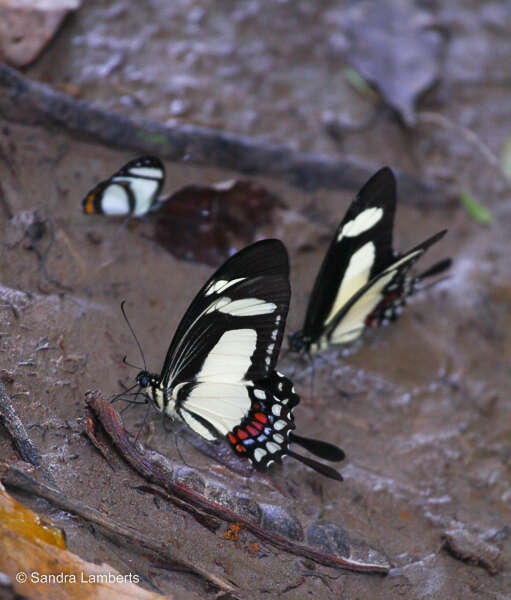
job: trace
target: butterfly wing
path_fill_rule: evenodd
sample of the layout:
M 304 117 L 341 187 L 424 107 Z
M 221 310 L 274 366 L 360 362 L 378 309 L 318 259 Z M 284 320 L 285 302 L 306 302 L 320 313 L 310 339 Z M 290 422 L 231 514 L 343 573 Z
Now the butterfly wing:
M 285 248 L 279 240 L 264 240 L 248 247 L 231 257 L 206 283 L 194 299 L 178 327 L 167 354 L 161 374 L 162 385 L 169 393 L 173 388 L 176 401 L 175 410 L 184 421 L 208 440 L 215 436 L 211 429 L 221 433 L 227 432 L 250 411 L 251 401 L 246 386 L 256 380 L 266 377 L 274 368 L 280 349 L 290 298 L 288 256 Z
M 400 257 L 366 284 L 345 303 L 335 316 L 328 326 L 318 345 L 320 347 L 330 344 L 343 344 L 354 340 L 360 335 L 366 325 L 370 325 L 372 320 L 377 320 L 380 325 L 384 319 L 391 320 L 396 318 L 400 307 L 404 304 L 408 295 L 413 292 L 413 279 L 408 276 L 409 271 L 413 265 L 424 253 L 431 246 L 445 235 L 447 230 L 443 230 L 423 242 Z
M 105 214 L 111 216 L 123 216 L 128 215 L 141 216 L 148 212 L 156 202 L 164 183 L 165 173 L 163 164 L 158 157 L 146 156 L 130 161 L 111 177 L 101 182 L 88 193 L 82 202 L 83 210 L 86 214 Z
M 314 341 L 320 337 L 342 308 L 357 291 L 393 262 L 392 233 L 396 202 L 396 181 L 390 168 L 385 167 L 380 170 L 366 183 L 352 203 L 337 230 L 321 266 L 312 291 L 302 332 L 303 338 Z
M 298 444 L 320 457 L 328 460 L 339 461 L 344 459 L 344 452 L 338 447 L 328 443 L 298 436 L 293 433 L 295 426 L 293 412 L 300 400 L 290 380 L 280 373 L 273 371 L 266 378 L 247 388 L 251 401 L 251 409 L 244 419 L 226 435 L 235 453 L 242 457 L 248 458 L 257 469 L 264 471 L 274 462 L 280 463 L 285 455 L 291 456 L 320 473 L 335 480 L 342 481 L 342 476 L 334 469 L 315 460 L 296 453 L 289 448 L 290 443 Z

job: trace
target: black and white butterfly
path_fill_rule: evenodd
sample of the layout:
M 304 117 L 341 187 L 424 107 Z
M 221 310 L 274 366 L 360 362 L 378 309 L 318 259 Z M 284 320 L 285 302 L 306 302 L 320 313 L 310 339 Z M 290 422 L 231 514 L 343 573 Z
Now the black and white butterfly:
M 354 341 L 361 335 L 366 327 L 383 325 L 396 320 L 407 300 L 417 289 L 417 284 L 424 279 L 444 271 L 452 264 L 450 259 L 442 260 L 423 273 L 414 276 L 410 274 L 410 269 L 429 247 L 441 239 L 447 230 L 439 232 L 404 254 L 397 254 L 392 247 L 393 224 L 396 204 L 396 181 L 391 169 L 385 166 L 366 183 L 352 203 L 337 230 L 318 273 L 309 302 L 302 330 L 289 336 L 290 349 L 297 352 L 304 351 L 310 354 L 323 350 L 332 344 L 343 344 Z
M 163 164 L 159 158 L 152 156 L 145 156 L 130 161 L 112 176 L 96 185 L 86 196 L 82 202 L 83 211 L 87 214 L 103 214 L 111 216 L 142 216 L 158 205 L 158 197 L 162 189 L 165 177 L 165 170 Z
M 181 321 L 169 347 L 160 376 L 142 370 L 136 377 L 141 389 L 155 404 L 158 410 L 173 418 L 179 419 L 204 438 L 211 441 L 226 436 L 236 454 L 249 459 L 257 469 L 264 470 L 274 462 L 280 462 L 284 455 L 291 456 L 330 478 L 343 480 L 339 473 L 326 465 L 293 452 L 289 447 L 290 442 L 298 444 L 317 456 L 332 461 L 341 461 L 344 457 L 343 451 L 334 445 L 298 436 L 292 432 L 295 428 L 293 410 L 300 400 L 288 378 L 274 371 L 283 336 L 290 298 L 288 253 L 281 241 L 271 239 L 255 243 L 234 255 L 217 270 L 196 296 Z

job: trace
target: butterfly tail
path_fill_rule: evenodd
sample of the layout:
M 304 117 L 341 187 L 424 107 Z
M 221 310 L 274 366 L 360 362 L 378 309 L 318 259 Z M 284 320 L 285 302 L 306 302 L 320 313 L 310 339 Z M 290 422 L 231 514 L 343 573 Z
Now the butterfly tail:
M 302 463 L 311 468 L 317 472 L 329 478 L 339 481 L 343 481 L 342 475 L 336 471 L 336 470 L 313 459 L 308 458 L 294 452 L 288 449 L 286 453 L 288 455 Z
M 438 275 L 444 272 L 450 268 L 452 264 L 452 259 L 447 258 L 438 262 L 433 265 L 428 269 L 417 276 L 416 280 L 423 280 L 423 279 Z
M 300 445 L 309 452 L 320 458 L 330 461 L 335 462 L 341 461 L 345 459 L 345 454 L 342 449 L 330 443 L 314 439 L 299 436 L 291 432 L 289 438 L 291 442 Z

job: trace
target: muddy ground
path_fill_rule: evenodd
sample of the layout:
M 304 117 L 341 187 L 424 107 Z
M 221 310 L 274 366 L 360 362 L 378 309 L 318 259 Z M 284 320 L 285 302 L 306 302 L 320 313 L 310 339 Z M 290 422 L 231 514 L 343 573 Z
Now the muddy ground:
M 269 138 L 303 149 L 364 159 L 377 167 L 385 164 L 466 187 L 492 211 L 492 225 L 478 225 L 462 207 L 414 209 L 412 201 L 399 205 L 395 230 L 396 247 L 405 250 L 445 226 L 450 233 L 424 260 L 425 265 L 450 254 L 454 260 L 450 278 L 414 300 L 398 324 L 369 335 L 351 352 L 330 352 L 327 364 L 317 363 L 313 397 L 305 364 L 286 356 L 279 368 L 294 377 L 303 402 L 295 413 L 299 432 L 339 443 L 347 452 L 342 484 L 326 480 L 289 460 L 275 478 L 287 481 L 293 499 L 279 497 L 277 490 L 218 471 L 228 484 L 336 522 L 384 550 L 394 564 L 386 577 L 328 569 L 262 544 L 262 553 L 251 552 L 254 536 L 244 531 L 237 542 L 225 540 L 226 524 L 215 535 L 172 506 L 134 489 L 142 480 L 119 460 L 115 473 L 81 434 L 85 391 L 94 387 L 113 395 L 137 373 L 121 363 L 124 353 L 138 365 L 137 348 L 119 312 L 120 301 L 126 298 L 128 312 L 152 370 L 159 369 L 172 334 L 185 308 L 211 271 L 209 267 L 176 260 L 146 236 L 144 224 L 134 228 L 81 214 L 80 201 L 87 189 L 133 157 L 133 153 L 116 151 L 52 130 L 1 121 L 0 178 L 13 213 L 35 209 L 52 223 L 37 247 L 41 253 L 54 235 L 43 273 L 19 226 L 0 211 L 2 233 L 0 277 L 4 305 L 0 307 L 1 367 L 16 409 L 43 455 L 44 463 L 65 492 L 148 534 L 165 535 L 188 557 L 237 583 L 242 598 L 511 598 L 511 399 L 511 273 L 509 257 L 510 185 L 459 130 L 421 125 L 410 132 L 389 112 L 368 130 L 333 141 L 324 128 L 325 111 L 359 123 L 375 108 L 352 89 L 338 71 L 345 65 L 342 3 L 332 3 L 252 2 L 204 6 L 190 1 L 138 3 L 121 0 L 114 3 L 90 2 L 68 20 L 48 49 L 27 72 L 30 77 L 73 92 L 110 110 L 167 121 L 171 119 Z M 420 100 L 420 109 L 438 113 L 476 132 L 496 155 L 511 135 L 509 2 L 427 3 L 438 25 L 447 31 L 440 82 Z M 293 296 L 287 330 L 299 329 L 313 280 L 331 234 L 351 199 L 351 191 L 317 192 L 312 196 L 274 181 L 259 179 L 288 203 L 290 217 L 270 232 L 281 237 L 291 252 Z M 65 528 L 71 550 L 90 560 L 110 563 L 120 571 L 141 573 L 144 586 L 183 598 L 214 596 L 198 578 L 150 562 L 136 550 L 114 544 L 74 517 L 38 500 L 23 499 Z M 442 546 L 443 533 L 460 528 L 500 548 L 498 574 L 454 558 Z M 236 173 L 166 162 L 168 192 L 188 183 L 226 180 Z M 175 439 L 157 415 L 152 414 L 141 435 L 147 444 L 177 458 Z M 186 443 L 179 444 L 188 464 L 208 470 L 212 462 Z M 312 201 L 330 226 L 292 218 Z M 3 429 L 0 433 L 0 455 L 7 463 L 18 459 Z M 145 408 L 135 408 L 124 414 L 132 431 L 143 422 Z M 347 399 L 339 388 L 354 393 Z

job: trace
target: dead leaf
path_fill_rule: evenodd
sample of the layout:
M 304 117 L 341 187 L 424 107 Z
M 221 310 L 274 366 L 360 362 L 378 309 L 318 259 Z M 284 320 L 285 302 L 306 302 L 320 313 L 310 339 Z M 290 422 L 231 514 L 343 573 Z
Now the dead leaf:
M 377 87 L 384 100 L 399 113 L 406 125 L 412 126 L 416 123 L 415 105 L 417 98 L 439 78 L 439 62 L 443 44 L 443 38 L 438 32 L 431 29 L 434 24 L 432 15 L 416 8 L 410 3 L 399 0 L 383 0 L 375 4 L 367 1 L 358 3 L 347 11 L 344 22 L 347 35 L 350 41 L 350 47 L 348 51 L 348 62 L 365 79 Z
M 151 214 L 151 218 L 155 223 L 155 237 L 157 242 L 178 258 L 201 262 L 216 266 L 236 251 L 254 241 L 257 229 L 271 222 L 274 209 L 284 207 L 284 203 L 278 197 L 267 190 L 264 186 L 248 180 L 233 180 L 210 185 L 190 185 L 182 188 L 163 201 L 162 206 Z
M 44 47 L 53 37 L 68 13 L 79 8 L 82 0 L 0 0 L 0 58 L 15 67 L 22 67 L 28 65 L 36 59 Z
M 35 600 L 82 600 L 86 599 L 103 600 L 168 600 L 172 597 L 152 593 L 136 585 L 139 577 L 136 573 L 123 575 L 107 564 L 98 565 L 85 561 L 67 550 L 63 531 L 44 518 L 35 513 L 10 496 L 0 483 L 0 573 L 4 573 L 11 582 L 17 595 Z

